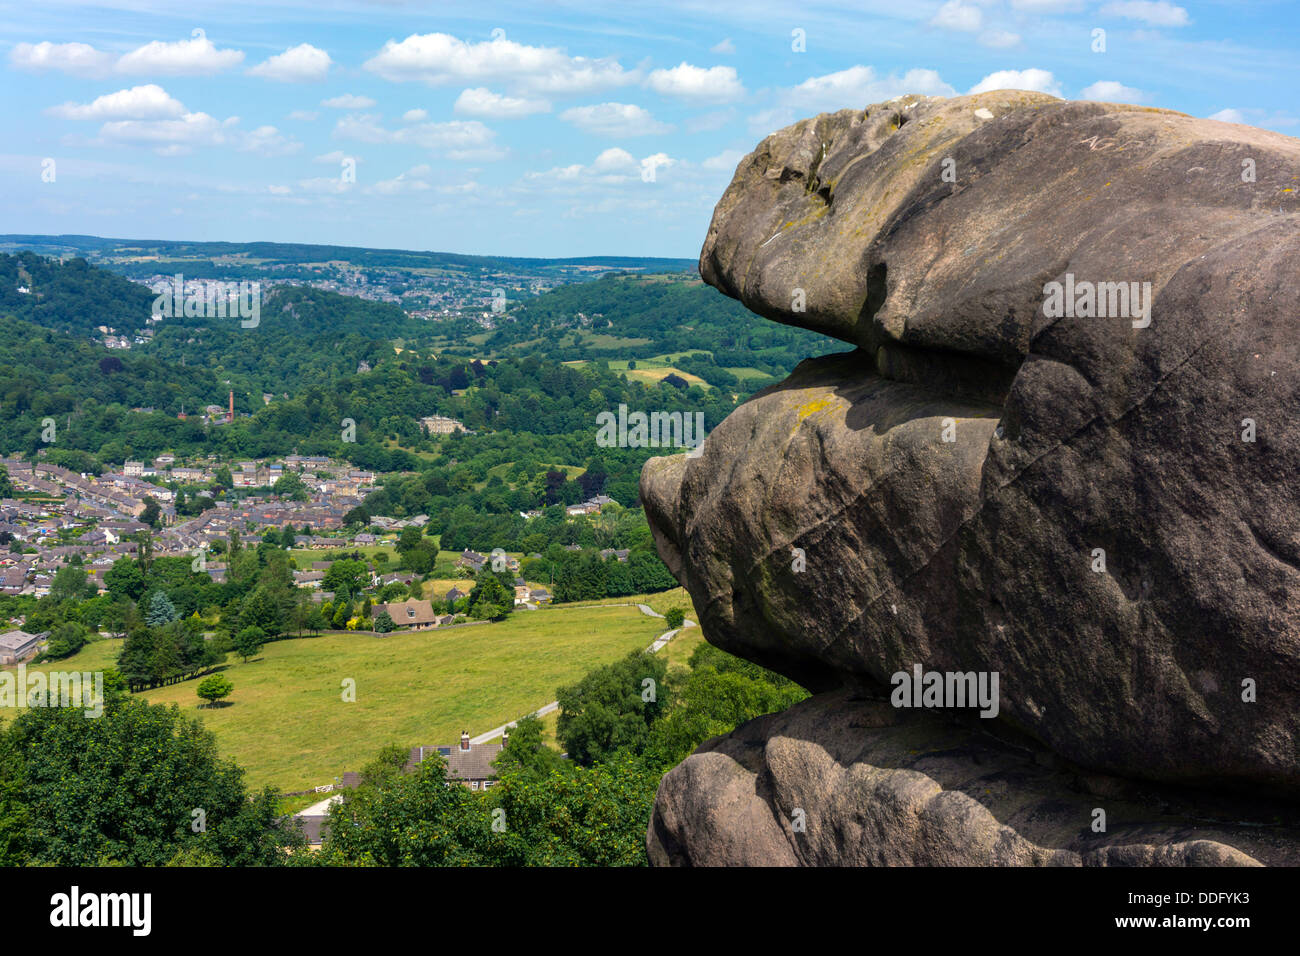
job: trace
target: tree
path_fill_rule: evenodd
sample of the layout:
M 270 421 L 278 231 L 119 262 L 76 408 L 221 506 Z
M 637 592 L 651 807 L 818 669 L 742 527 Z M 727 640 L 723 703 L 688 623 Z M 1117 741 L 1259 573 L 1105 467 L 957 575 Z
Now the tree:
M 288 617 L 287 611 L 277 598 L 274 588 L 266 584 L 260 584 L 244 599 L 239 616 L 239 625 L 241 629 L 256 628 L 264 637 L 282 634 Z
M 370 581 L 370 572 L 365 562 L 360 560 L 341 559 L 333 562 L 321 582 L 322 589 L 334 592 L 337 598 L 351 599 L 358 595 Z
M 368 767 L 358 788 L 344 792 L 342 801 L 330 806 L 327 835 L 319 855 L 320 862 L 339 865 L 358 864 L 364 860 L 375 866 L 449 866 L 484 865 L 490 862 L 486 850 L 495 836 L 487 808 L 467 787 L 448 784 L 445 761 L 436 753 L 428 755 L 409 775 L 381 765 Z
M 197 693 L 200 698 L 208 701 L 210 706 L 215 706 L 217 702 L 231 694 L 234 688 L 232 683 L 224 675 L 216 674 L 206 678 L 200 682 L 197 688 Z
M 234 638 L 234 648 L 241 656 L 246 664 L 250 657 L 255 656 L 265 642 L 266 634 L 260 627 L 250 626 L 242 629 Z
M 520 719 L 510 730 L 505 746 L 493 765 L 501 770 L 508 768 L 520 768 L 539 773 L 546 773 L 563 767 L 565 763 L 559 752 L 546 745 L 543 738 L 543 722 L 532 714 Z
M 97 589 L 89 586 L 86 573 L 81 566 L 65 565 L 56 572 L 50 587 L 49 596 L 52 602 L 59 603 L 69 600 L 76 600 L 92 597 Z
M 0 862 L 4 862 L 8 782 L 16 779 L 24 824 L 19 856 L 28 865 L 87 866 L 114 864 L 133 866 L 162 866 L 184 848 L 201 850 L 230 866 L 279 865 L 285 861 L 284 847 L 302 844 L 281 821 L 274 791 L 251 794 L 243 786 L 241 769 L 219 758 L 215 738 L 198 720 L 184 717 L 176 706 L 152 705 L 124 694 L 114 671 L 105 674 L 104 712 L 98 719 L 86 719 L 80 708 L 26 708 L 0 732 Z M 196 807 L 204 810 L 205 829 L 196 833 L 192 827 Z
M 589 765 L 622 748 L 639 754 L 649 742 L 651 725 L 666 712 L 670 699 L 670 689 L 667 682 L 667 664 L 664 658 L 643 652 L 635 652 L 619 661 L 593 670 L 574 685 L 560 688 L 557 697 L 561 711 L 557 723 L 557 735 L 572 759 L 583 765 Z
M 668 610 L 665 615 L 665 626 L 671 630 L 682 628 L 685 618 L 684 611 L 680 608 L 675 607 Z
M 376 633 L 390 633 L 396 629 L 396 624 L 388 613 L 385 611 L 375 616 L 373 623 L 373 628 Z
M 86 644 L 86 628 L 81 624 L 69 621 L 60 625 L 51 632 L 46 650 L 42 656 L 45 659 L 52 659 L 56 660 L 68 657 L 82 649 Z
M 179 615 L 165 591 L 156 591 L 153 596 L 146 614 L 146 623 L 151 627 L 159 627 L 176 620 Z
M 129 558 L 119 558 L 105 574 L 105 584 L 110 593 L 118 600 L 136 601 L 143 595 L 146 585 L 142 570 L 138 562 Z
M 399 555 L 404 554 L 420 545 L 423 537 L 421 527 L 411 525 L 403 529 L 396 544 L 395 549 Z
M 159 526 L 161 517 L 161 507 L 157 501 L 150 495 L 145 495 L 144 500 L 145 508 L 141 514 L 139 520 L 151 527 L 156 528 Z
M 7 468 L 0 466 L 0 498 L 13 498 L 15 493 Z
M 284 472 L 273 486 L 273 494 L 282 497 L 288 497 L 295 501 L 306 502 L 310 496 L 309 491 L 298 472 Z
M 351 605 L 349 601 L 343 600 L 338 603 L 334 610 L 331 620 L 332 627 L 337 630 L 342 630 L 346 628 L 347 623 L 351 616 Z
M 475 586 L 471 591 L 469 597 L 470 615 L 476 619 L 502 620 L 513 611 L 514 590 L 512 582 L 509 587 L 500 579 L 504 576 L 511 580 L 505 573 L 498 574 L 485 565 L 478 573 Z

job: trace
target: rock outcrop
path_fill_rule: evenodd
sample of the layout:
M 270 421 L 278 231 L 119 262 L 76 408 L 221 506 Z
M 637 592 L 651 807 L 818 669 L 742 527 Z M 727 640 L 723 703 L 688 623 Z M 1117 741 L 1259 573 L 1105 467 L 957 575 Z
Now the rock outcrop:
M 1240 790 L 1300 799 L 1300 416 L 1300 315 L 1292 283 L 1300 274 L 1300 142 L 1274 133 L 1156 110 L 1006 91 L 952 99 L 913 98 L 809 119 L 770 136 L 742 162 L 716 210 L 700 259 L 704 279 L 766 317 L 820 331 L 858 349 L 809 361 L 733 413 L 710 434 L 699 457 L 653 458 L 642 471 L 642 494 L 661 555 L 690 594 L 709 641 L 824 692 L 845 686 L 882 694 L 897 671 L 998 672 L 998 724 L 1087 772 L 1185 787 Z M 660 859 L 698 860 L 682 779 L 740 780 L 739 770 L 717 768 L 727 745 L 715 743 L 666 777 L 650 835 Z M 1006 862 L 1060 862 L 1059 851 L 1091 863 L 1096 847 L 1025 833 Z M 914 847 L 858 846 L 851 859 L 935 862 L 943 857 Z M 1137 839 L 1173 862 L 1205 859 L 1148 834 Z M 833 855 L 788 843 L 792 862 L 837 862 Z
M 709 741 L 662 781 L 647 839 L 651 863 L 659 865 L 851 865 L 1185 866 L 1292 865 L 1300 864 L 1300 830 L 1273 822 L 1281 816 L 1276 806 L 1173 793 L 1119 779 L 1078 773 L 1029 750 L 1010 746 L 974 729 L 838 691 L 808 699 L 781 713 L 750 722 L 730 735 Z M 1269 825 L 1238 823 L 1243 812 Z

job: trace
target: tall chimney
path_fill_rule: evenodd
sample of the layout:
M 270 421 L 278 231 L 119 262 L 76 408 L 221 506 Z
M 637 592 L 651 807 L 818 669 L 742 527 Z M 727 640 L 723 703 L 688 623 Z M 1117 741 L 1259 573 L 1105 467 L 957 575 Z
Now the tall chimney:
M 234 414 L 233 407 L 233 390 L 230 390 L 229 395 L 228 417 L 227 422 L 233 423 Z
M 470 737 L 467 731 L 463 731 L 460 741 L 460 751 L 470 751 Z

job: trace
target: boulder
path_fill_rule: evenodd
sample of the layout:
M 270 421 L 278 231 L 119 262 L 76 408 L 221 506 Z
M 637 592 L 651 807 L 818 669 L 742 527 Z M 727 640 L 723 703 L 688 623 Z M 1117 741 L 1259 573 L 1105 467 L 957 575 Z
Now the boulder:
M 1294 865 L 1300 861 L 1300 830 L 1277 823 L 1278 809 L 1265 803 L 1231 803 L 1082 773 L 1043 752 L 1004 743 L 977 729 L 838 691 L 807 699 L 784 712 L 749 722 L 728 735 L 709 741 L 661 780 L 646 842 L 652 865 L 1015 866 L 1219 866 Z
M 698 457 L 652 458 L 641 475 L 642 496 L 660 553 L 689 593 L 709 641 L 824 692 L 844 685 L 880 692 L 900 670 L 1000 673 L 999 722 L 1088 771 L 1175 784 L 1300 796 L 1300 317 L 1292 281 L 1300 272 L 1300 142 L 1274 133 L 1164 111 L 1005 92 L 953 99 L 913 98 L 811 118 L 770 136 L 742 162 L 715 213 L 700 259 L 704 279 L 766 317 L 814 329 L 857 346 L 854 352 L 811 360 L 734 412 L 711 433 Z

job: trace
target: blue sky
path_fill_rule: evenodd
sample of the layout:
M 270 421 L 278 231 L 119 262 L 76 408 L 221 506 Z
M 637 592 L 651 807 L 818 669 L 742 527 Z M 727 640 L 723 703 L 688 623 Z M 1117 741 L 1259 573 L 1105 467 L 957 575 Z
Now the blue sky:
M 697 255 L 713 208 L 740 158 L 768 133 L 800 117 L 914 93 L 949 95 L 996 87 L 1034 88 L 1068 98 L 1135 102 L 1297 134 L 1300 123 L 1300 5 L 1293 2 L 1171 2 L 1163 0 L 974 0 L 819 2 L 543 2 L 407 3 L 400 0 L 227 0 L 181 4 L 134 0 L 90 4 L 43 0 L 0 11 L 0 123 L 0 232 L 76 233 L 135 238 L 309 242 L 506 255 Z

